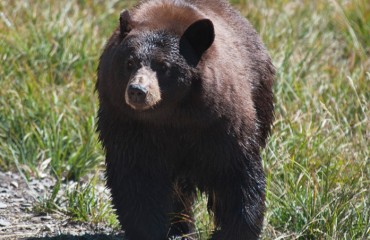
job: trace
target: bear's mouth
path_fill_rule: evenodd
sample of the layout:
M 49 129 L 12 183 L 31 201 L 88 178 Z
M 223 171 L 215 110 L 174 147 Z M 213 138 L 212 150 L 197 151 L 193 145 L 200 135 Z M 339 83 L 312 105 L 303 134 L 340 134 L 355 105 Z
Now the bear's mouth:
M 125 102 L 134 110 L 139 111 L 144 111 L 152 108 L 153 107 L 149 105 L 144 103 L 133 103 L 127 102 L 129 103 Z

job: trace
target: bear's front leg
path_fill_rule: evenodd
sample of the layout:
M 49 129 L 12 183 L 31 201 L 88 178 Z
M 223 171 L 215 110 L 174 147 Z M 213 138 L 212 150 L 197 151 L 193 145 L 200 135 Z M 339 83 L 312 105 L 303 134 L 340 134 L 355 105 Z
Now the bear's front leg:
M 174 239 L 189 240 L 194 240 L 198 239 L 195 226 L 195 221 L 193 217 L 193 212 L 192 208 L 194 201 L 196 197 L 196 193 L 195 186 L 189 181 L 182 179 L 177 179 L 173 185 L 173 201 L 174 211 L 171 215 L 171 225 L 169 235 L 171 237 Z
M 127 171 L 117 171 L 117 169 L 109 169 L 113 171 L 107 172 L 107 180 L 108 185 L 111 189 L 113 204 L 117 211 L 118 217 L 126 236 L 128 240 L 163 240 L 167 239 L 170 221 L 169 214 L 172 210 L 171 191 L 170 183 L 166 177 L 157 174 L 151 175 L 138 171 L 133 170 Z
M 233 177 L 225 178 L 214 188 L 209 197 L 209 207 L 214 213 L 216 229 L 211 239 L 214 240 L 255 240 L 259 238 L 263 225 L 263 219 L 265 206 L 264 205 L 265 194 L 264 190 L 265 186 L 264 177 L 261 171 L 259 176 L 257 175 L 251 176 L 246 172 L 243 176 L 239 178 L 235 176 Z

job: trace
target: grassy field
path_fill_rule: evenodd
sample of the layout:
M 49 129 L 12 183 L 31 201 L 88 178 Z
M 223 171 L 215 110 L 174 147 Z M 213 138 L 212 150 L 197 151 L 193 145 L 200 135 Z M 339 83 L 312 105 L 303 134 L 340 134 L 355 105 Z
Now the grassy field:
M 369 239 L 370 233 L 370 10 L 369 0 L 305 0 L 297 1 L 277 0 L 232 0 L 233 4 L 247 17 L 260 33 L 270 52 L 277 69 L 277 76 L 275 88 L 276 104 L 276 122 L 269 143 L 263 154 L 268 183 L 266 224 L 263 239 Z M 68 204 L 62 208 L 58 205 L 59 184 L 54 187 L 53 195 L 40 200 L 34 209 L 38 211 L 61 211 L 79 221 L 104 222 L 117 227 L 117 222 L 110 206 L 94 190 L 94 186 L 101 183 L 98 177 L 104 166 L 101 147 L 94 132 L 96 125 L 97 96 L 94 90 L 98 58 L 107 38 L 117 23 L 120 10 L 132 5 L 135 1 L 117 0 L 64 0 L 54 1 L 32 0 L 22 1 L 0 0 L 0 171 L 19 171 L 26 177 L 51 174 L 59 181 L 73 180 L 88 183 L 76 187 L 68 193 Z M 210 225 L 204 207 L 204 197 L 196 205 L 199 230 L 204 240 L 209 233 Z

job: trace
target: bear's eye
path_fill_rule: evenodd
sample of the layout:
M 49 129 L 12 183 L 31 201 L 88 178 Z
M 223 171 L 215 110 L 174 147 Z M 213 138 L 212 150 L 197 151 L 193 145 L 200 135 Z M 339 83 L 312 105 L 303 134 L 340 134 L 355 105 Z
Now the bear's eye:
M 162 73 L 167 73 L 170 68 L 170 64 L 166 62 L 162 62 L 158 63 L 158 71 Z
M 131 59 L 130 59 L 126 62 L 126 66 L 128 70 L 132 70 L 134 67 L 134 61 Z

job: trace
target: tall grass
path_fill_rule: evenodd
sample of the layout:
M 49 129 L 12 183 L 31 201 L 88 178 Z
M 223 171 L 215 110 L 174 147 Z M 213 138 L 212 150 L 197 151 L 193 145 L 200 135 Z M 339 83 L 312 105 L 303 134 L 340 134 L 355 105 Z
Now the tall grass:
M 274 90 L 276 97 L 276 122 L 268 146 L 263 153 L 268 185 L 267 196 L 267 215 L 263 239 L 366 239 L 370 234 L 370 104 L 370 3 L 366 0 L 266 1 L 250 0 L 231 0 L 233 4 L 248 18 L 260 33 L 272 55 L 278 73 Z M 82 179 L 102 169 L 103 161 L 102 152 L 94 133 L 97 100 L 94 88 L 98 58 L 105 41 L 117 23 L 119 11 L 132 5 L 136 1 L 119 1 L 113 0 L 47 1 L 35 0 L 21 1 L 1 0 L 0 8 L 0 170 L 20 170 L 24 176 L 51 174 L 60 181 Z M 116 224 L 105 205 L 100 200 L 102 196 L 93 191 L 96 181 L 89 181 L 90 185 L 73 188 L 69 193 L 68 201 L 63 211 L 79 221 L 101 221 Z M 204 212 L 204 199 L 196 203 L 197 224 L 204 239 L 209 233 L 210 221 Z M 58 184 L 53 195 L 38 207 L 43 211 L 53 209 L 53 202 L 57 201 Z M 100 214 L 92 209 L 102 209 Z

